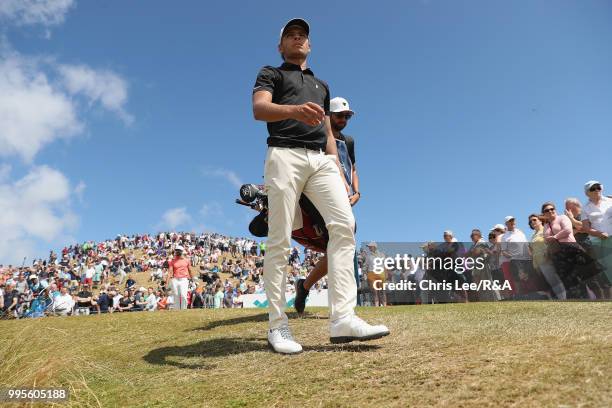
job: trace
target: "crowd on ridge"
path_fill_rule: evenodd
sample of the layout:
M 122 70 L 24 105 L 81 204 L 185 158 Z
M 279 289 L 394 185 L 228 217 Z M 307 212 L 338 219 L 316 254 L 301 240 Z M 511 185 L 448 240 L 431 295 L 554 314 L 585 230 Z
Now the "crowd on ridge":
M 358 256 L 359 303 L 376 305 L 454 301 L 521 299 L 612 299 L 612 198 L 603 194 L 603 184 L 597 181 L 589 181 L 583 189 L 588 198 L 584 205 L 576 198 L 566 198 L 563 210 L 558 210 L 553 202 L 543 203 L 540 211 L 527 217 L 532 233 L 529 238 L 516 226 L 516 217 L 506 216 L 503 224 L 497 224 L 484 236 L 480 229 L 471 230 L 470 242 L 459 242 L 452 231 L 444 231 L 442 242 L 423 245 L 423 252 L 431 256 L 448 257 L 482 257 L 487 260 L 483 268 L 475 268 L 460 273 L 436 270 L 387 270 L 381 274 L 372 272 L 373 259 L 384 256 L 374 242 L 362 248 Z M 155 235 L 122 235 L 100 242 L 91 241 L 63 248 L 59 256 L 52 250 L 48 258 L 35 260 L 28 266 L 0 265 L 0 317 L 19 317 L 166 310 L 174 308 L 177 300 L 168 286 L 168 268 L 177 247 L 184 248 L 191 272 L 186 301 L 189 308 L 224 308 L 241 307 L 242 294 L 264 293 L 263 270 L 265 243 L 245 238 L 236 238 L 214 233 L 204 234 L 166 232 Z M 404 280 L 419 282 L 423 280 L 477 282 L 484 280 L 508 281 L 511 286 L 503 290 L 465 291 L 443 290 L 418 290 L 410 295 L 375 288 L 374 280 L 397 282 Z M 291 251 L 287 268 L 287 292 L 294 292 L 295 282 L 306 277 L 321 255 L 295 246 Z M 135 283 L 134 273 L 144 273 L 149 277 L 146 287 Z M 324 277 L 314 289 L 327 288 L 327 283 Z
M 59 315 L 162 310 L 173 309 L 175 298 L 169 289 L 168 268 L 176 246 L 185 247 L 192 275 L 189 284 L 189 307 L 237 307 L 241 305 L 237 300 L 241 294 L 263 292 L 262 272 L 265 243 L 243 238 L 236 238 L 214 233 L 201 234 L 166 232 L 154 236 L 146 235 L 119 235 L 115 238 L 99 242 L 90 241 L 63 248 L 59 255 L 51 251 L 48 258 L 35 260 L 27 266 L 0 265 L 0 312 L 3 317 L 36 317 L 46 315 Z M 148 282 L 143 286 L 143 275 L 147 276 Z M 136 279 L 140 275 L 138 286 Z

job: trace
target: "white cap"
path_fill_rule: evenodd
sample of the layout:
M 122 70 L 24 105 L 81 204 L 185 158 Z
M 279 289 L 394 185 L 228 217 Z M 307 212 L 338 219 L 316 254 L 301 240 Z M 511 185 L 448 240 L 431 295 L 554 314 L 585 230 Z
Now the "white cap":
M 377 248 L 377 243 L 373 241 L 369 243 L 368 242 L 367 247 L 373 247 Z
M 184 248 L 182 247 L 184 246 L 178 245 L 175 246 L 175 251 L 178 251 L 185 252 Z
M 142 292 L 146 292 L 147 290 L 147 289 L 141 286 L 138 291 Z
M 29 280 L 34 279 L 38 279 L 38 276 L 35 274 L 33 274 L 29 276 Z
M 445 230 L 443 233 L 443 235 L 447 235 L 454 236 L 453 232 L 450 230 Z
M 506 216 L 504 219 L 505 224 L 506 223 L 510 221 L 510 220 L 514 220 L 515 218 L 514 216 L 508 215 L 510 216 Z
M 347 111 L 353 114 L 355 113 L 350 109 L 348 101 L 344 98 L 340 97 L 334 97 L 334 98 L 330 100 L 330 112 L 335 113 L 343 112 L 347 112 Z
M 595 185 L 599 184 L 602 188 L 603 190 L 603 185 L 598 181 L 594 180 L 591 180 L 584 184 L 584 190 L 586 194 L 590 189 L 592 187 Z
M 491 230 L 492 231 L 497 229 L 506 230 L 506 227 L 504 225 L 500 224 L 495 224 Z

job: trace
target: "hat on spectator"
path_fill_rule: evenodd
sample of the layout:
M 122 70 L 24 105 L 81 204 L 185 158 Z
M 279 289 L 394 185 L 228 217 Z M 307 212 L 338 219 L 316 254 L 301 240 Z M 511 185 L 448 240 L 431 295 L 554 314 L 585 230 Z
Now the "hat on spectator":
M 175 251 L 179 251 L 184 252 L 184 247 L 180 245 L 176 245 L 175 250 Z
M 330 100 L 330 112 L 334 113 L 345 112 L 349 112 L 353 114 L 355 113 L 350 109 L 348 101 L 344 98 L 340 97 L 336 97 Z
M 36 279 L 39 277 L 35 274 L 31 275 L 30 275 L 29 279 L 32 280 L 32 279 Z
M 505 224 L 506 223 L 510 221 L 510 220 L 514 220 L 515 218 L 514 216 L 508 215 L 510 216 L 506 216 L 504 219 Z
M 368 242 L 367 247 L 372 247 L 377 248 L 377 243 L 373 241 L 369 243 Z
M 443 233 L 443 235 L 447 235 L 454 236 L 453 232 L 450 230 L 445 230 Z
M 495 224 L 491 230 L 492 231 L 499 229 L 504 230 L 507 228 L 504 225 L 500 224 Z
M 147 291 L 145 290 L 147 289 L 141 286 L 138 291 L 143 292 Z
M 603 188 L 602 184 L 598 181 L 594 180 L 591 180 L 584 184 L 584 190 L 586 194 L 590 189 L 592 187 L 599 184 Z

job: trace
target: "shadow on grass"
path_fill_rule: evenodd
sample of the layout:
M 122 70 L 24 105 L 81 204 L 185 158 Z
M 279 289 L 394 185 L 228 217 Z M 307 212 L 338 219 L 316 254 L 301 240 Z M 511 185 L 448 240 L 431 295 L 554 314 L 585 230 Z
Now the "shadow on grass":
M 143 358 L 147 363 L 158 365 L 165 365 L 188 369 L 211 369 L 216 367 L 216 364 L 199 363 L 191 363 L 181 362 L 180 360 L 193 358 L 198 359 L 205 359 L 219 357 L 223 357 L 256 351 L 268 351 L 269 347 L 265 338 L 215 338 L 184 346 L 172 346 L 159 348 L 151 351 Z M 374 351 L 382 347 L 376 345 L 354 344 L 336 345 L 327 344 L 316 346 L 304 346 L 304 352 L 363 352 Z
M 229 319 L 223 319 L 212 321 L 201 327 L 187 330 L 188 331 L 207 331 L 219 327 L 238 325 L 243 323 L 264 322 L 268 322 L 268 313 L 255 314 L 257 315 L 246 316 Z M 306 312 L 305 314 L 300 316 L 296 311 L 291 313 L 286 313 L 289 319 L 309 319 L 322 320 L 329 318 L 326 316 L 320 316 Z

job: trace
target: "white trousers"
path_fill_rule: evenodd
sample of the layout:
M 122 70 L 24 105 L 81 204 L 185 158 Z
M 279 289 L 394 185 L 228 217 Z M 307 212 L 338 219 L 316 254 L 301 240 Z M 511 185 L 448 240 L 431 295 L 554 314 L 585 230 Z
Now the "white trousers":
M 330 311 L 330 320 L 334 321 L 352 313 L 356 303 L 356 286 L 353 268 L 353 259 L 355 246 L 353 213 L 334 156 L 321 152 L 300 148 L 268 147 L 265 165 L 265 185 L 267 190 L 269 211 L 268 216 L 269 231 L 264 262 L 264 282 L 269 305 L 269 321 L 271 330 L 287 324 L 285 291 L 286 285 L 286 268 L 291 247 L 291 232 L 300 196 L 302 192 L 309 198 L 322 215 L 329 233 L 329 242 L 327 247 L 328 267 L 328 288 Z
M 172 278 L 171 284 L 174 300 L 174 309 L 187 309 L 187 297 L 188 285 L 189 281 L 188 278 Z

